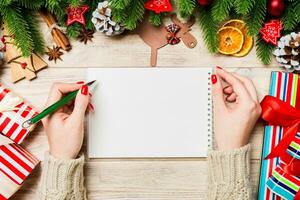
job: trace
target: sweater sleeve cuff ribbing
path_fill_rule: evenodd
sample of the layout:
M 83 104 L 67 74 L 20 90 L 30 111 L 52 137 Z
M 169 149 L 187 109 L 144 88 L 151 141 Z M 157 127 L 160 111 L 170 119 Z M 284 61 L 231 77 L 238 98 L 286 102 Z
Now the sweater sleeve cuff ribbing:
M 83 174 L 84 158 L 83 154 L 80 158 L 71 160 L 56 159 L 47 152 L 45 155 L 45 159 L 43 164 L 42 171 L 41 183 L 39 191 L 40 195 L 43 196 L 54 197 L 53 200 L 58 195 L 61 197 L 75 197 L 75 199 L 85 199 L 86 194 L 83 181 L 84 179 Z
M 238 149 L 235 149 L 231 151 L 213 151 L 209 152 L 208 158 L 208 162 L 210 174 L 210 181 L 215 184 L 232 183 L 238 180 L 249 180 L 250 172 L 250 144 L 242 147 Z

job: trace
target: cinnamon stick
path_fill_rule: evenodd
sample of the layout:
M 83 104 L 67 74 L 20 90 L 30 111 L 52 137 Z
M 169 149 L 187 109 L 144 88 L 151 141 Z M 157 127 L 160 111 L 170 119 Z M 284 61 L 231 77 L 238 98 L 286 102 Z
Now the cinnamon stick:
M 51 33 L 56 44 L 63 49 L 67 51 L 71 49 L 71 46 L 69 40 L 63 32 L 57 28 L 53 28 L 51 31 Z M 41 15 L 49 27 L 50 27 L 57 22 L 56 21 L 54 17 L 50 12 L 44 10 L 40 12 Z

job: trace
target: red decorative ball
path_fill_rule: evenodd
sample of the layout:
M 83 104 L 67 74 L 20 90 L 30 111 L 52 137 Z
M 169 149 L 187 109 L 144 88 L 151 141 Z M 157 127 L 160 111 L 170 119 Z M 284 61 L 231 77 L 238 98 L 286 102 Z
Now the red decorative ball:
M 267 6 L 267 10 L 269 14 L 275 17 L 279 17 L 283 14 L 285 7 L 284 0 L 269 0 Z
M 212 0 L 198 0 L 198 3 L 202 6 L 206 6 L 211 4 L 212 2 Z

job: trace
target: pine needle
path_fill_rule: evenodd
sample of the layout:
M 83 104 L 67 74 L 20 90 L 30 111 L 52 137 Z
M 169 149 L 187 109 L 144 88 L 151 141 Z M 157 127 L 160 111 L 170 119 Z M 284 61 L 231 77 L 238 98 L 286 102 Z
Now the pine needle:
M 162 15 L 160 14 L 156 14 L 155 12 L 151 11 L 150 14 L 149 20 L 152 25 L 157 26 L 161 25 L 162 21 Z
M 212 15 L 213 19 L 217 22 L 220 22 L 224 20 L 229 16 L 230 10 L 233 6 L 234 2 L 233 0 L 214 0 L 214 2 L 212 8 Z
M 138 23 L 139 22 L 143 19 L 145 10 L 144 7 L 144 0 L 132 0 L 130 4 L 126 10 L 128 12 L 128 16 L 125 22 L 124 23 L 126 28 L 130 30 L 132 30 L 136 28 Z
M 196 1 L 194 0 L 178 0 L 177 3 L 177 7 L 181 16 L 183 17 L 187 17 L 191 15 L 192 14 L 194 10 L 196 5 Z
M 297 22 L 299 22 L 300 20 L 298 20 L 300 15 L 299 13 L 300 11 L 296 9 L 300 9 L 300 1 L 293 1 L 295 2 L 290 2 L 287 6 L 285 10 L 284 17 L 283 15 L 282 21 L 284 25 L 284 29 L 292 31 L 297 26 Z
M 212 18 L 211 13 L 210 11 L 202 7 L 198 6 L 198 16 L 200 27 L 201 27 L 204 41 L 208 49 L 211 53 L 216 53 L 218 48 L 217 31 L 217 23 L 213 22 Z
M 274 46 L 267 43 L 261 39 L 260 35 L 257 35 L 256 42 L 256 54 L 259 59 L 260 59 L 263 64 L 267 65 L 271 63 L 271 61 L 273 54 L 272 54 L 274 50 L 275 47 Z
M 251 12 L 247 15 L 245 20 L 248 28 L 248 31 L 249 35 L 254 36 L 258 34 L 264 22 L 266 14 L 266 0 L 256 0 L 256 2 Z
M 110 5 L 112 9 L 116 9 L 120 10 L 124 9 L 130 4 L 131 0 L 111 0 L 110 3 Z
M 238 14 L 245 15 L 249 13 L 253 7 L 255 2 L 255 0 L 235 0 L 234 4 L 235 6 L 235 10 L 237 13 Z

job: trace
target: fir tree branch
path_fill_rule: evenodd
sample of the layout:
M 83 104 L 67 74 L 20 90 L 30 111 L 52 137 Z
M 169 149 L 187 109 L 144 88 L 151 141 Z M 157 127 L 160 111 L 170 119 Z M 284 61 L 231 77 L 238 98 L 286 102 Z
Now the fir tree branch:
M 248 14 L 253 7 L 253 6 L 255 2 L 255 0 L 235 0 L 234 4 L 235 6 L 235 10 L 237 13 L 238 14 L 244 15 Z
M 249 14 L 247 15 L 245 20 L 248 28 L 248 31 L 249 35 L 253 36 L 257 35 L 260 30 L 265 19 L 266 13 L 266 0 L 256 0 L 256 3 L 255 3 L 253 8 Z
M 83 25 L 82 27 L 79 23 L 76 22 L 70 26 L 67 27 L 67 33 L 68 37 L 73 38 L 77 38 L 82 30 L 83 29 Z
M 178 0 L 177 3 L 177 7 L 179 11 L 181 16 L 183 17 L 187 17 L 191 15 L 192 14 L 194 10 L 196 5 L 196 1 L 194 0 Z
M 112 9 L 116 9 L 120 10 L 124 9 L 129 5 L 132 0 L 111 0 L 110 3 L 110 5 Z
M 220 22 L 224 20 L 229 16 L 230 10 L 232 7 L 234 3 L 234 1 L 232 0 L 215 0 L 212 7 L 212 15 L 213 19 L 217 22 Z
M 132 30 L 136 28 L 139 21 L 140 21 L 143 19 L 145 10 L 144 7 L 144 0 L 132 0 L 130 4 L 126 9 L 128 12 L 127 18 L 125 22 L 124 23 L 126 29 Z
M 294 30 L 294 29 L 297 25 L 300 20 L 300 10 L 296 10 L 299 9 L 300 9 L 300 1 L 292 1 L 294 2 L 289 2 L 286 7 L 284 15 L 282 19 L 282 21 L 284 25 L 284 29 L 287 30 Z
M 97 7 L 98 5 L 98 1 L 90 0 L 88 0 L 84 3 L 88 5 L 89 5 L 89 9 L 87 13 L 85 18 L 87 19 L 86 22 L 87 20 L 86 25 L 86 29 L 92 30 L 93 28 L 94 30 L 94 25 L 91 20 L 92 18 L 92 14 Z
M 81 1 L 79 0 L 69 0 L 69 5 L 73 7 L 75 7 L 81 5 Z
M 36 10 L 40 8 L 41 8 L 41 6 L 45 3 L 41 0 L 17 0 L 18 4 L 19 5 L 25 8 L 30 9 Z
M 19 6 L 15 5 L 11 6 L 3 7 L 1 11 L 2 11 L 3 20 L 5 21 L 5 26 L 7 27 L 9 34 L 14 35 L 14 42 L 17 48 L 21 50 L 23 56 L 30 56 L 32 52 L 34 49 L 34 45 L 30 34 L 31 34 L 29 27 L 26 20 L 23 15 L 22 10 Z
M 31 36 L 33 43 L 33 48 L 34 52 L 41 54 L 44 54 L 45 46 L 44 40 L 39 28 L 39 24 L 37 20 L 37 15 L 31 11 L 29 10 L 24 10 L 23 13 L 23 15 L 26 19 L 28 23 L 29 31 L 30 29 Z
M 256 40 L 256 54 L 259 59 L 260 59 L 263 64 L 267 65 L 271 63 L 271 61 L 273 54 L 272 54 L 275 47 L 273 45 L 269 44 L 262 40 L 259 34 L 258 33 Z
M 155 12 L 151 11 L 150 13 L 149 20 L 152 25 L 157 26 L 161 25 L 162 21 L 162 15 L 160 14 L 156 14 Z
M 123 24 L 127 18 L 128 16 L 126 12 L 123 11 L 125 10 L 113 9 L 112 12 L 113 20 L 115 21 Z
M 208 49 L 211 53 L 216 53 L 218 50 L 217 27 L 217 23 L 214 23 L 212 20 L 212 15 L 210 11 L 210 10 L 204 8 L 199 6 L 197 6 L 199 23 L 202 30 L 202 33 L 204 41 Z
M 0 6 L 6 6 L 10 5 L 13 1 L 14 0 L 1 0 L 0 2 Z

